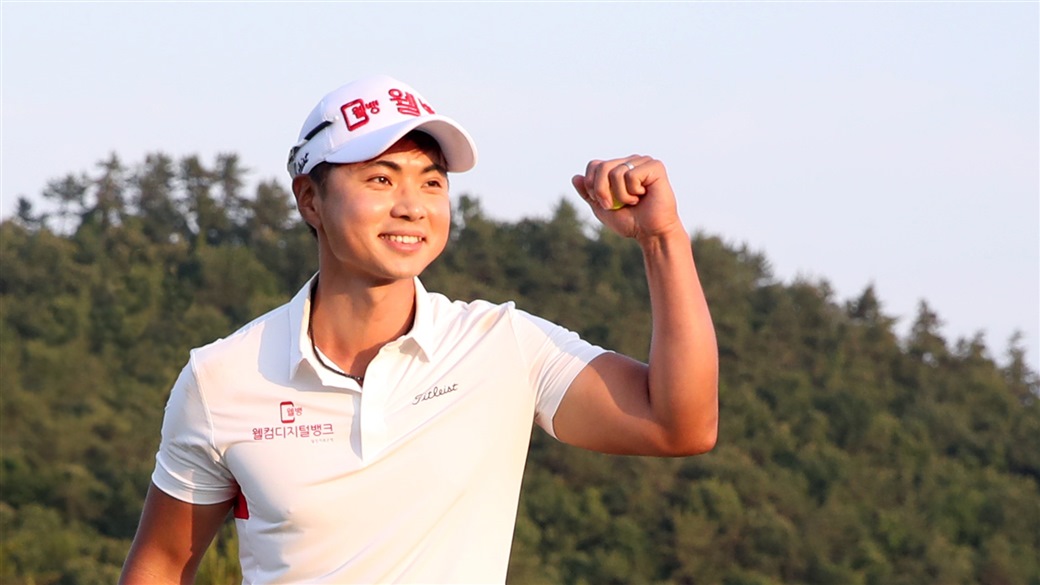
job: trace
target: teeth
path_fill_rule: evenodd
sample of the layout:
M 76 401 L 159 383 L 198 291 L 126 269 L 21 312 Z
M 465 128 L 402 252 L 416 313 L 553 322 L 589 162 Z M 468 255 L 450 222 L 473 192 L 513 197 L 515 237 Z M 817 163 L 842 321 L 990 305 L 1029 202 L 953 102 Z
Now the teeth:
M 422 238 L 418 236 L 394 235 L 385 235 L 384 238 L 394 242 L 408 244 L 415 244 L 421 242 Z

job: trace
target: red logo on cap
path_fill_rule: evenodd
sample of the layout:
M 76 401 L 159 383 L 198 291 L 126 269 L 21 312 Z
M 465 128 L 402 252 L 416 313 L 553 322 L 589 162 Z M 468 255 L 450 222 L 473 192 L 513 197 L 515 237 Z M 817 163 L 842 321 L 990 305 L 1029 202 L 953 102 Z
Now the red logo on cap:
M 379 114 L 379 109 L 378 100 L 374 100 L 370 102 L 366 103 L 361 99 L 356 99 L 341 106 L 341 112 L 345 120 L 348 131 L 352 131 L 368 123 L 370 119 L 369 114 Z
M 398 89 L 390 89 L 388 93 L 391 101 L 397 104 L 397 110 L 400 114 L 415 116 L 420 116 L 422 112 L 420 111 L 419 106 L 421 104 L 423 109 L 430 114 L 434 113 L 432 109 L 427 105 L 418 101 L 411 92 L 404 92 Z

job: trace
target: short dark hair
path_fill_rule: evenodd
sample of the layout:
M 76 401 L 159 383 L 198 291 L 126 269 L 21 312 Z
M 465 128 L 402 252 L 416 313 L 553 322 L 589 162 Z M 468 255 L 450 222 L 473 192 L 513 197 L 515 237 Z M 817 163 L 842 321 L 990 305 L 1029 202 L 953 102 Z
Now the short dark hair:
M 406 134 L 401 140 L 411 140 L 421 150 L 425 152 L 436 162 L 446 165 L 443 151 L 438 141 L 431 135 L 421 130 L 413 130 Z
M 420 130 L 412 130 L 400 139 L 409 140 L 430 156 L 430 158 L 441 163 L 445 163 L 443 151 L 435 138 L 429 134 Z M 307 175 L 318 187 L 319 196 L 324 196 L 327 179 L 330 172 L 338 163 L 331 163 L 323 161 L 314 166 Z M 317 237 L 315 228 L 308 223 L 307 225 L 313 236 Z

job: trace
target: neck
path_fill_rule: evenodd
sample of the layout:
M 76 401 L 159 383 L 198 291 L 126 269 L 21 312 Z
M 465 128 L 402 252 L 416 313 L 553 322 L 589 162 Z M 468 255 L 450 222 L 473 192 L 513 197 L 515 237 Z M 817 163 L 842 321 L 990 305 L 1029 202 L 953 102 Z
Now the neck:
M 313 342 L 339 369 L 353 377 L 362 377 L 368 365 L 382 346 L 408 332 L 413 325 L 415 309 L 415 283 L 409 279 L 378 286 L 360 286 L 353 282 L 340 281 L 320 275 L 312 297 L 310 320 L 310 328 Z

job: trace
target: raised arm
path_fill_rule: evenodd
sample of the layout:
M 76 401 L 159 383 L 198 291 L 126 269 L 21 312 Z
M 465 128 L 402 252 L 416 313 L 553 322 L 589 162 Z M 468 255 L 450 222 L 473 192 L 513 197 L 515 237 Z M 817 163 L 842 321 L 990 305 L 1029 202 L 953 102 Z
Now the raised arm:
M 572 382 L 552 421 L 560 441 L 606 453 L 679 456 L 706 452 L 715 445 L 718 421 L 718 357 L 714 328 L 696 270 L 689 237 L 678 216 L 676 200 L 662 162 L 645 156 L 633 156 L 622 159 L 589 162 L 585 173 L 571 179 L 576 190 L 591 207 L 599 220 L 618 234 L 636 239 L 643 250 L 654 324 L 648 365 L 615 353 L 606 353 L 593 360 Z
M 189 584 L 194 583 L 196 572 L 204 554 L 228 514 L 233 501 L 209 505 L 195 505 L 181 501 L 166 494 L 152 484 L 148 490 L 139 526 L 122 571 L 119 585 L 146 585 Z

